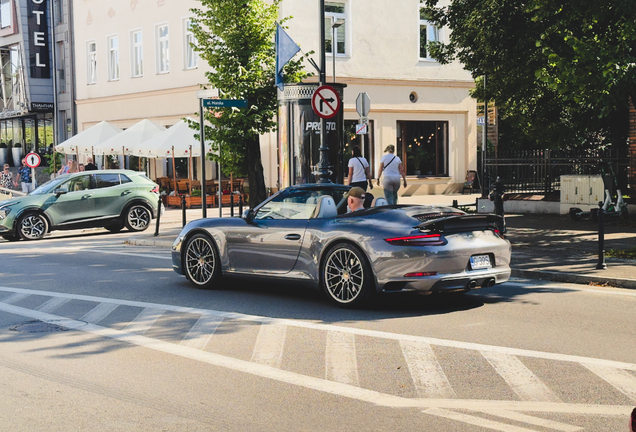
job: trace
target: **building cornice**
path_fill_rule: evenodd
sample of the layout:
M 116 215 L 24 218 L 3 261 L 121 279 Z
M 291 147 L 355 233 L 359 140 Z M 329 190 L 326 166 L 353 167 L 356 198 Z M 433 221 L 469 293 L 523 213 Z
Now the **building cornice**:
M 406 79 L 380 79 L 366 78 L 344 77 L 337 77 L 337 82 L 342 84 L 355 85 L 369 85 L 392 86 L 407 86 L 430 87 L 466 88 L 470 89 L 475 87 L 474 81 L 470 80 L 420 80 L 414 79 L 410 80 Z M 318 77 L 309 77 L 304 81 L 309 83 L 318 82 Z
M 124 100 L 135 99 L 142 97 L 148 97 L 163 96 L 173 94 L 178 94 L 182 93 L 195 92 L 201 89 L 199 85 L 193 85 L 189 86 L 141 92 L 137 92 L 131 93 L 100 97 L 95 97 L 84 99 L 76 99 L 76 104 L 79 105 L 96 103 L 113 102 Z

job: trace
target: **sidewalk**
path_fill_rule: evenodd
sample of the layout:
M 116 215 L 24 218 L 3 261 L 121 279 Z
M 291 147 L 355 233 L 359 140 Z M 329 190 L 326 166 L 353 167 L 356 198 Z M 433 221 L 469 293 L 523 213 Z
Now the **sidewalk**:
M 607 270 L 596 270 L 598 259 L 598 241 L 597 224 L 590 221 L 572 221 L 568 215 L 545 215 L 523 214 L 523 215 L 506 215 L 507 237 L 512 245 L 512 277 L 549 280 L 553 281 L 607 286 L 636 289 L 636 260 L 623 260 L 606 258 Z M 156 246 L 170 248 L 182 227 L 182 211 L 178 209 L 167 209 L 160 222 L 160 236 L 154 237 L 155 224 L 145 232 L 132 234 L 127 243 L 133 245 Z M 631 248 L 636 246 L 636 216 L 632 215 L 630 220 L 607 224 L 605 228 L 605 250 Z M 449 205 L 456 199 L 460 205 L 474 203 L 477 195 L 434 195 L 400 198 L 400 203 L 414 203 L 426 205 Z M 188 222 L 202 217 L 202 209 L 188 209 L 185 216 Z M 207 217 L 218 217 L 219 212 L 218 208 L 207 208 Z M 230 217 L 230 209 L 224 209 L 224 217 Z M 235 217 L 239 213 L 235 208 Z

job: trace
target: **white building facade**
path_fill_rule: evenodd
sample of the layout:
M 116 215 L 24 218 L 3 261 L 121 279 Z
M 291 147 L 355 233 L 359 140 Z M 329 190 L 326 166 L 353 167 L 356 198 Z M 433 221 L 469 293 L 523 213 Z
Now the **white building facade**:
M 430 58 L 424 46 L 426 40 L 446 40 L 448 31 L 430 26 L 421 12 L 419 0 L 326 0 L 327 52 L 327 81 L 333 81 L 332 35 L 335 30 L 335 73 L 337 81 L 346 84 L 344 103 L 347 150 L 356 144 L 361 146 L 375 174 L 384 149 L 389 144 L 396 145 L 398 155 L 404 160 L 411 187 L 400 192 L 411 194 L 431 194 L 455 190 L 464 182 L 466 171 L 476 168 L 477 142 L 476 106 L 468 91 L 474 86 L 472 78 L 459 64 L 441 65 Z M 86 0 L 73 3 L 76 80 L 77 123 L 79 132 L 104 120 L 125 129 L 144 118 L 165 126 L 171 126 L 184 117 L 197 115 L 198 110 L 197 89 L 206 82 L 204 74 L 209 68 L 188 46 L 193 39 L 188 29 L 191 8 L 202 5 L 195 0 L 159 0 L 116 2 Z M 289 34 L 304 51 L 320 52 L 319 0 L 284 0 L 281 7 L 280 17 L 293 16 L 287 23 Z M 279 177 L 278 167 L 277 134 L 273 133 L 261 138 L 266 185 L 277 188 Z M 356 136 L 354 127 L 358 120 L 354 102 L 360 92 L 366 92 L 371 98 L 370 129 L 368 136 Z M 158 176 L 169 174 L 162 167 L 154 174 Z M 332 30 L 332 23 L 341 23 L 337 29 Z M 315 72 L 308 64 L 307 72 Z M 319 64 L 319 53 L 314 58 Z

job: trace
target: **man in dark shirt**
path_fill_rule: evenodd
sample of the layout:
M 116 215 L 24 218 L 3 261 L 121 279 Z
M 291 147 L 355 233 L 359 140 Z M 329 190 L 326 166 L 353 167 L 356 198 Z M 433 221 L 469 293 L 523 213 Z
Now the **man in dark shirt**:
M 87 157 L 87 163 L 84 167 L 84 170 L 87 171 L 94 170 L 98 170 L 97 166 L 94 164 L 93 163 L 93 159 L 89 157 L 88 159 Z

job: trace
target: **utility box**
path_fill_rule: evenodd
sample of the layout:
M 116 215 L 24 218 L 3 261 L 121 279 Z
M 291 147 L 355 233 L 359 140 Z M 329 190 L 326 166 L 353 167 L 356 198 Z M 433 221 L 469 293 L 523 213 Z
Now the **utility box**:
M 604 183 L 601 175 L 562 175 L 560 178 L 561 185 L 560 198 L 560 204 L 571 204 L 571 207 L 582 207 L 597 206 L 599 201 L 604 201 Z M 562 214 L 565 207 L 568 211 L 570 207 L 562 206 Z

